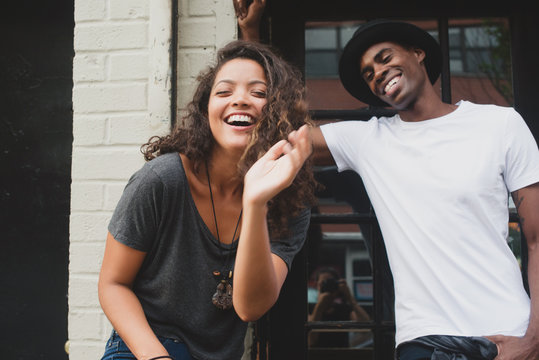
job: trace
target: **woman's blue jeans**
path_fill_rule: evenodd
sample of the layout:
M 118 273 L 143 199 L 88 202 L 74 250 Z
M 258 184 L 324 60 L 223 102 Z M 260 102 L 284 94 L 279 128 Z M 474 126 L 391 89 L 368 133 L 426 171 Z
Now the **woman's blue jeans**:
M 137 359 L 131 352 L 125 343 L 117 333 L 116 331 L 113 331 L 106 345 L 105 352 L 101 360 Z M 180 341 L 157 336 L 170 355 L 176 360 L 193 360 L 185 344 Z

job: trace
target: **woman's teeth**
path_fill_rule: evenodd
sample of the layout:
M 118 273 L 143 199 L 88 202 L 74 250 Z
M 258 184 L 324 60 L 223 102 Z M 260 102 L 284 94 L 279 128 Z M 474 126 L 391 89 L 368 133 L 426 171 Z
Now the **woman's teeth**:
M 246 115 L 232 115 L 226 119 L 226 123 L 230 125 L 241 126 L 247 126 L 252 124 L 254 119 L 250 116 Z

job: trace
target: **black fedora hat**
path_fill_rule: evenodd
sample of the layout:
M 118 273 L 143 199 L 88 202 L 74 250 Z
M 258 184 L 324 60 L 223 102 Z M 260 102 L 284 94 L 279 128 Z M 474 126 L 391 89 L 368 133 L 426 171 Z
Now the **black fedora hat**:
M 360 26 L 346 45 L 343 51 L 339 64 L 339 73 L 341 81 L 346 90 L 356 98 L 363 102 L 373 106 L 387 106 L 389 105 L 373 94 L 361 75 L 359 65 L 359 59 L 368 48 L 377 43 L 388 41 L 409 45 L 422 49 L 425 53 L 425 66 L 429 79 L 433 84 L 437 79 L 441 70 L 441 52 L 439 44 L 432 36 L 422 29 L 412 24 L 400 21 L 396 21 L 383 19 L 378 19 L 366 23 Z

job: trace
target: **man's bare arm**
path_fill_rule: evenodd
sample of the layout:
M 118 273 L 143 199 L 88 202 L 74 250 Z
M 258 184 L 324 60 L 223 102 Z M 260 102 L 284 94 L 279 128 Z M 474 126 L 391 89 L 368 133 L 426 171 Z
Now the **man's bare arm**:
M 531 310 L 528 328 L 525 336 L 521 338 L 508 336 L 489 336 L 488 338 L 495 342 L 498 347 L 499 353 L 495 360 L 501 359 L 506 360 L 530 360 L 539 359 L 539 182 L 511 193 L 518 212 L 522 231 L 527 241 L 528 255 L 528 280 L 530 292 L 531 304 Z
M 324 137 L 319 127 L 315 126 L 316 127 L 311 128 L 311 136 L 313 147 L 313 157 L 314 165 L 323 166 L 335 165 L 335 161 L 328 147 Z

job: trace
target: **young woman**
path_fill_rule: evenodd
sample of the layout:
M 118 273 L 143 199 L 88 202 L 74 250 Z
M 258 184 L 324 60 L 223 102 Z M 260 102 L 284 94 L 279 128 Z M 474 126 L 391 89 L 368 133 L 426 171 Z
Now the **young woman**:
M 294 256 L 303 245 L 310 217 L 309 205 L 313 202 L 313 175 L 307 160 L 312 151 L 308 133 L 309 118 L 304 98 L 304 90 L 299 73 L 264 44 L 236 41 L 219 50 L 216 65 L 200 76 L 198 87 L 183 119 L 168 136 L 152 138 L 143 148 L 147 163 L 131 177 L 111 220 L 99 282 L 99 300 L 114 329 L 102 359 L 112 359 L 121 354 L 126 359 L 239 359 L 243 352 L 243 343 L 247 322 L 257 320 L 275 303 Z

